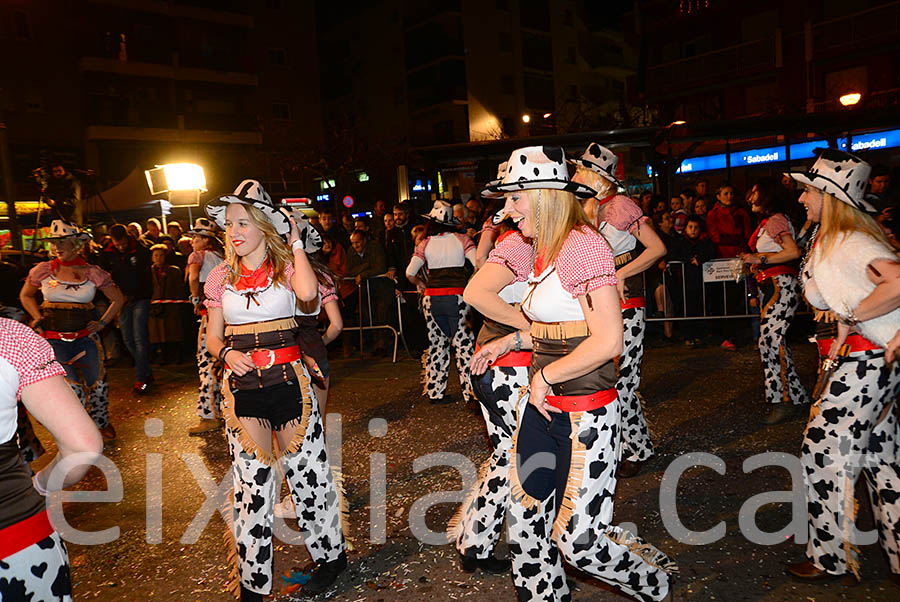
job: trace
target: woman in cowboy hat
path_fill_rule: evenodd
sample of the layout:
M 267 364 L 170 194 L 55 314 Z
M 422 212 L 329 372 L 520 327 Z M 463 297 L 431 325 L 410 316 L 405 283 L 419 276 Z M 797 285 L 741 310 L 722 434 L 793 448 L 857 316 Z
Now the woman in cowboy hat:
M 226 260 L 210 272 L 205 288 L 208 313 L 207 346 L 225 365 L 222 408 L 232 460 L 234 507 L 230 520 L 231 555 L 238 562 L 232 573 L 234 593 L 239 589 L 242 601 L 260 600 L 272 591 L 272 525 L 275 494 L 275 464 L 281 462 L 297 509 L 296 515 L 310 555 L 319 565 L 303 592 L 317 594 L 331 585 L 346 567 L 342 493 L 328 461 L 321 419 L 315 394 L 297 342 L 299 329 L 295 318 L 297 303 L 314 301 L 319 294 L 317 279 L 303 248 L 312 228 L 300 229 L 284 210 L 275 206 L 258 181 L 244 180 L 232 195 L 223 196 L 206 206 L 207 213 L 227 234 Z M 280 451 L 273 454 L 273 433 Z
M 575 162 L 576 172 L 572 179 L 597 190 L 598 194 L 584 202 L 585 211 L 612 248 L 618 281 L 617 285 L 624 322 L 624 348 L 619 362 L 617 388 L 622 415 L 622 439 L 623 453 L 617 477 L 624 478 L 636 476 L 644 463 L 655 453 L 644 415 L 639 390 L 645 326 L 645 297 L 643 273 L 658 262 L 666 253 L 666 246 L 647 221 L 641 209 L 632 199 L 618 192 L 625 188 L 615 175 L 619 159 L 613 151 L 593 142 Z
M 894 405 L 900 390 L 900 364 L 887 365 L 884 348 L 900 327 L 900 262 L 879 225 L 865 212 L 873 209 L 864 196 L 870 166 L 852 154 L 825 148 L 809 170 L 787 174 L 806 187 L 799 200 L 806 208 L 808 218 L 817 224 L 800 270 L 801 285 L 808 302 L 821 312 L 831 312 L 836 319 L 836 333 L 818 338 L 819 349 L 827 358 L 824 366 L 834 369 L 822 395 L 814 401 L 801 449 L 809 515 L 808 561 L 788 566 L 791 575 L 805 581 L 820 581 L 851 573 L 859 580 L 859 560 L 850 536 L 855 530 L 855 484 L 861 473 L 866 477 L 881 544 L 888 557 L 892 580 L 900 584 L 900 495 L 900 465 L 896 451 L 900 434 Z
M 197 411 L 199 422 L 188 429 L 189 435 L 198 435 L 221 427 L 221 384 L 222 364 L 209 351 L 206 344 L 207 310 L 203 303 L 205 299 L 203 290 L 208 277 L 212 270 L 224 261 L 224 249 L 216 233 L 215 225 L 208 218 L 199 217 L 188 234 L 191 238 L 192 251 L 187 260 L 187 277 L 194 314 L 201 316 L 197 345 L 197 362 L 200 381 Z
M 797 261 L 801 253 L 795 239 L 794 228 L 787 216 L 790 199 L 787 189 L 776 179 L 768 177 L 756 181 L 747 196 L 751 210 L 763 219 L 751 236 L 748 245 L 752 252 L 739 255 L 745 264 L 750 265 L 762 295 L 759 347 L 764 370 L 766 399 L 772 409 L 764 420 L 765 424 L 777 424 L 794 415 L 792 407 L 799 409 L 810 402 L 809 396 L 799 379 L 786 338 L 791 321 L 800 301 L 800 294 L 797 277 Z
M 463 570 L 471 573 L 476 567 L 493 574 L 509 571 L 510 561 L 494 558 L 493 551 L 500 537 L 509 501 L 510 490 L 508 476 L 513 435 L 517 427 L 517 418 L 527 402 L 527 396 L 518 394 L 527 389 L 531 352 L 521 348 L 520 330 L 528 330 L 529 324 L 519 308 L 533 264 L 533 247 L 514 226 L 500 234 L 486 260 L 466 286 L 464 300 L 484 316 L 484 323 L 478 334 L 476 349 L 509 334 L 513 336 L 512 350 L 497 358 L 489 365 L 484 361 L 470 367 L 473 391 L 480 404 L 494 452 L 483 465 L 479 479 L 448 524 L 448 535 L 459 551 Z M 501 209 L 488 223 L 502 223 L 506 217 Z M 482 196 L 493 196 L 487 190 Z
M 109 273 L 85 261 L 79 252 L 91 235 L 81 231 L 75 224 L 55 219 L 51 224 L 49 243 L 53 260 L 39 263 L 32 268 L 20 293 L 22 305 L 33 319 L 32 326 L 48 340 L 57 358 L 65 367 L 67 379 L 78 397 L 86 407 L 106 440 L 113 440 L 117 434 L 109 421 L 108 404 L 108 385 L 103 361 L 104 355 L 103 346 L 98 333 L 117 316 L 125 301 L 123 294 L 113 282 Z M 109 299 L 110 305 L 100 319 L 95 319 L 93 301 L 98 289 Z M 39 290 L 44 300 L 39 307 L 36 297 Z
M 471 239 L 455 231 L 460 221 L 453 216 L 453 208 L 447 201 L 437 200 L 430 213 L 424 216 L 428 221 L 425 240 L 417 245 L 406 271 L 407 278 L 423 296 L 423 309 L 426 319 L 429 345 L 423 357 L 424 373 L 424 393 L 433 404 L 447 403 L 453 400 L 444 394 L 449 376 L 451 345 L 456 355 L 456 362 L 463 396 L 466 401 L 473 400 L 469 375 L 469 366 L 474 346 L 474 338 L 470 324 L 470 308 L 463 298 L 464 287 L 468 279 L 465 263 L 475 266 L 475 246 Z M 417 276 L 424 266 L 428 269 L 428 276 L 424 279 Z
M 612 250 L 585 213 L 576 196 L 585 199 L 597 196 L 593 188 L 569 180 L 563 150 L 559 147 L 527 147 L 512 152 L 504 180 L 490 189 L 506 193 L 505 212 L 520 226 L 523 236 L 534 239 L 536 260 L 521 307 L 531 322 L 531 330 L 519 333 L 522 348 L 533 348 L 528 403 L 520 419 L 511 454 L 510 548 L 516 589 L 531 600 L 570 600 L 562 560 L 642 600 L 661 600 L 669 598 L 674 563 L 650 544 L 611 523 L 615 490 L 620 415 L 614 361 L 623 349 L 623 325 Z M 513 334 L 484 345 L 472 362 L 492 361 L 515 347 Z

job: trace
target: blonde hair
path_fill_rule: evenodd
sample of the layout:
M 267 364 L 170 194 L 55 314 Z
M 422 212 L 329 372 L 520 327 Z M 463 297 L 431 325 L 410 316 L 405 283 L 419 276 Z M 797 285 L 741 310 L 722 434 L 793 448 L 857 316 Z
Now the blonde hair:
M 590 221 L 581 204 L 571 192 L 554 189 L 529 189 L 516 194 L 526 194 L 536 230 L 534 241 L 537 255 L 547 265 L 553 262 L 564 244 L 571 230 L 584 226 L 588 227 L 599 235 L 599 231 Z
M 248 204 L 243 204 L 251 223 L 263 232 L 266 245 L 266 256 L 273 268 L 272 282 L 277 285 L 290 286 L 285 273 L 286 266 L 293 263 L 293 255 L 285 242 L 277 232 L 271 221 L 257 208 Z M 228 281 L 232 285 L 236 284 L 241 274 L 240 259 L 236 252 L 230 237 L 226 237 L 226 255 L 225 260 L 230 267 Z
M 595 190 L 596 192 L 595 198 L 601 199 L 610 195 L 617 191 L 617 186 L 611 181 L 597 172 L 581 165 L 576 165 L 576 170 L 574 175 L 572 181 L 583 184 Z
M 820 252 L 824 256 L 830 253 L 833 249 L 835 244 L 847 234 L 854 232 L 859 232 L 871 237 L 888 248 L 893 249 L 882 228 L 872 217 L 848 204 L 837 199 L 829 193 L 823 191 L 823 201 L 820 225 L 817 244 L 821 246 Z

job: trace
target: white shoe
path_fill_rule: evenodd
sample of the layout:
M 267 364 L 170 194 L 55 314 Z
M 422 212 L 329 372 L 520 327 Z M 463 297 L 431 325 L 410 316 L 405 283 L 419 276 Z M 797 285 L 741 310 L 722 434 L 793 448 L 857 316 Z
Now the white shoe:
M 274 513 L 276 517 L 282 518 L 295 519 L 297 516 L 291 496 L 288 495 L 283 498 L 283 500 L 274 506 Z

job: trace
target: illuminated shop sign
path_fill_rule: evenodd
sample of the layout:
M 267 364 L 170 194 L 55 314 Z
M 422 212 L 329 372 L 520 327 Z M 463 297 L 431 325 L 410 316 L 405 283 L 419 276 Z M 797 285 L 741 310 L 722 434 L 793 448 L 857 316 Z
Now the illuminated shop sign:
M 787 159 L 786 146 L 778 146 L 732 152 L 729 157 L 732 166 L 746 166 L 785 161 Z M 889 131 L 865 134 L 853 137 L 851 147 L 853 152 L 900 147 L 900 129 Z M 727 165 L 726 154 L 720 154 L 695 157 L 684 160 L 675 172 L 680 174 L 725 169 Z M 818 140 L 790 144 L 790 161 L 814 158 L 816 149 L 828 147 L 827 141 Z M 837 139 L 838 148 L 847 150 L 847 137 Z M 647 165 L 647 174 L 653 176 L 652 166 Z
M 326 202 L 331 200 L 331 196 L 330 193 L 322 193 L 324 194 L 319 194 L 316 196 L 316 200 L 320 202 Z

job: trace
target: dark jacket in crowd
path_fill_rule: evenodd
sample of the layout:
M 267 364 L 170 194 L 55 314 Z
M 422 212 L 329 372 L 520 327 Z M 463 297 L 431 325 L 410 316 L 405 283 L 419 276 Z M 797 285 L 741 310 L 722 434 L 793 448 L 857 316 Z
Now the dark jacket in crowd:
M 684 262 L 683 267 L 686 315 L 702 315 L 702 291 L 703 287 L 702 266 L 705 262 L 709 261 L 717 256 L 716 246 L 710 240 L 700 237 L 693 239 L 684 236 L 676 237 L 668 255 L 671 260 Z
M 102 267 L 111 274 L 113 281 L 122 291 L 128 300 L 139 300 L 152 298 L 153 286 L 151 271 L 151 253 L 146 247 L 136 241 L 133 237 L 129 237 L 130 241 L 130 250 L 121 254 L 112 242 L 102 252 Z
M 361 276 L 363 278 L 367 278 L 383 274 L 387 269 L 385 252 L 380 243 L 369 239 L 367 242 L 362 254 L 357 253 L 355 249 L 351 246 L 347 251 L 346 257 L 347 269 L 346 275 L 349 277 Z

